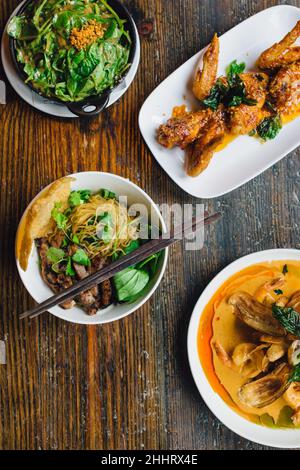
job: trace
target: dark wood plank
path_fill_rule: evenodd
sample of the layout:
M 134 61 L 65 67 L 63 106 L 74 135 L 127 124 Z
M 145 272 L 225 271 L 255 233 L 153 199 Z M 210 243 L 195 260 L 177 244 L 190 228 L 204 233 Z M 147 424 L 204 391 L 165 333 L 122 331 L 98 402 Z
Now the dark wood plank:
M 298 150 L 248 184 L 228 195 L 205 203 L 209 211 L 224 210 L 224 218 L 218 225 L 207 230 L 205 246 L 200 253 L 185 252 L 180 245 L 172 248 L 167 273 L 159 289 L 149 303 L 128 318 L 110 325 L 90 327 L 69 324 L 48 315 L 33 321 L 18 322 L 17 314 L 34 305 L 18 278 L 14 260 L 14 237 L 19 220 L 28 203 L 42 187 L 59 177 L 76 171 L 95 170 L 109 171 L 128 177 L 147 191 L 157 202 L 180 203 L 197 202 L 182 192 L 164 173 L 152 157 L 138 131 L 138 112 L 144 100 L 157 84 L 194 53 L 208 43 L 214 31 L 222 33 L 249 16 L 269 6 L 286 2 L 271 1 L 204 0 L 196 2 L 192 0 L 127 0 L 128 5 L 138 24 L 142 45 L 142 58 L 137 78 L 124 98 L 94 121 L 86 123 L 51 118 L 30 108 L 8 87 L 7 106 L 0 106 L 0 165 L 1 187 L 0 214 L 0 270 L 1 302 L 0 339 L 6 343 L 7 365 L 0 365 L 0 449 L 260 449 L 265 448 L 240 438 L 221 425 L 203 403 L 191 378 L 186 355 L 186 331 L 194 303 L 209 280 L 227 263 L 244 254 L 261 249 L 286 246 L 300 247 L 298 223 L 300 162 Z M 0 25 L 2 29 L 17 0 L 0 0 Z M 300 6 L 300 0 L 293 0 L 288 3 Z M 6 79 L 0 70 L 0 79 Z

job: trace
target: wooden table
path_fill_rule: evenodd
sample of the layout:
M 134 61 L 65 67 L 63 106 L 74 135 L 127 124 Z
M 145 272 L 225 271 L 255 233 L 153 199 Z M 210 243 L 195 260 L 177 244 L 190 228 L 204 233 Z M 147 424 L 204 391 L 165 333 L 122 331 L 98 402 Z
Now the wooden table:
M 205 246 L 201 252 L 184 252 L 180 244 L 171 250 L 167 271 L 161 286 L 148 304 L 126 319 L 109 325 L 86 327 L 67 323 L 47 314 L 33 321 L 18 321 L 18 314 L 34 304 L 18 277 L 14 257 L 14 239 L 19 220 L 27 205 L 40 189 L 61 176 L 79 171 L 104 170 L 128 177 L 147 191 L 155 201 L 180 204 L 197 202 L 177 187 L 156 163 L 143 141 L 138 128 L 138 112 L 145 98 L 172 71 L 209 42 L 214 31 L 223 33 L 244 19 L 265 8 L 282 2 L 275 1 L 201 0 L 132 0 L 127 3 L 137 22 L 141 36 L 142 56 L 138 74 L 127 95 L 93 122 L 67 121 L 48 117 L 29 107 L 8 87 L 7 105 L 0 107 L 0 144 L 1 160 L 0 230 L 1 302 L 0 339 L 6 344 L 7 365 L 0 365 L 0 449 L 260 449 L 264 448 L 240 438 L 222 425 L 205 406 L 192 380 L 186 355 L 186 333 L 193 306 L 205 286 L 219 270 L 238 257 L 254 251 L 276 247 L 300 247 L 299 222 L 300 209 L 299 196 L 300 172 L 299 149 L 245 186 L 221 198 L 204 202 L 208 211 L 223 210 L 223 220 L 206 232 Z M 0 24 L 2 29 L 18 0 L 0 0 Z M 300 0 L 289 0 L 290 4 L 300 6 Z M 0 79 L 7 80 L 1 70 Z

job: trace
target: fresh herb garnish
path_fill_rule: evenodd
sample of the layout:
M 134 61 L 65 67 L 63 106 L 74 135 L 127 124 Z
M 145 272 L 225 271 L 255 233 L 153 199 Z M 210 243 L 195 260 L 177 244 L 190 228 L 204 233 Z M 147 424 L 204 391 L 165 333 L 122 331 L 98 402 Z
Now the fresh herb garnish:
M 58 228 L 62 230 L 65 230 L 67 226 L 68 221 L 68 217 L 60 210 L 62 206 L 62 203 L 55 203 L 54 207 L 51 212 L 51 215 L 54 220 L 56 223 Z
M 244 72 L 246 65 L 245 63 L 237 63 L 237 60 L 233 60 L 226 69 L 226 73 L 228 78 L 234 77 L 233 76 Z
M 73 276 L 71 277 L 75 276 L 75 272 L 72 266 L 72 259 L 69 255 L 67 264 L 66 269 L 66 275 Z
M 212 88 L 209 95 L 206 99 L 203 100 L 203 104 L 207 107 L 215 111 L 218 107 L 223 101 L 226 94 L 228 90 L 228 87 L 222 80 L 218 79 L 216 83 Z
M 72 259 L 72 260 L 78 264 L 86 266 L 90 266 L 91 262 L 88 256 L 84 250 L 82 249 L 77 249 L 77 251 L 73 254 Z
M 89 200 L 91 195 L 91 191 L 89 190 L 80 190 L 76 191 L 71 191 L 70 195 L 68 199 L 69 206 L 72 208 L 80 205 L 83 204 Z
M 282 128 L 282 123 L 279 115 L 275 115 L 275 116 L 268 117 L 264 119 L 263 120 L 259 125 L 257 128 L 257 133 L 261 139 L 265 141 L 274 139 L 278 134 Z
M 75 244 L 79 245 L 80 243 L 80 241 L 77 235 L 75 233 L 72 238 L 72 240 Z
M 105 212 L 97 217 L 98 224 L 97 227 L 97 237 L 107 244 L 110 243 L 114 235 L 113 222 L 111 214 L 107 212 Z
M 280 289 L 275 289 L 274 292 L 276 295 L 282 295 L 283 293 L 284 292 Z
M 243 72 L 245 68 L 245 63 L 238 64 L 235 59 L 226 69 L 227 75 L 227 80 L 218 79 L 215 85 L 213 86 L 209 95 L 203 102 L 205 106 L 215 110 L 218 108 L 219 104 L 223 103 L 227 107 L 235 107 L 241 105 L 242 103 L 251 106 L 257 105 L 257 101 L 247 97 L 246 87 L 239 74 Z
M 141 244 L 140 240 L 138 239 L 136 240 L 132 240 L 128 246 L 126 248 L 125 246 L 124 253 L 127 254 L 128 254 L 136 250 Z
M 288 267 L 286 263 L 283 267 L 282 272 L 285 276 L 288 272 Z
M 56 273 L 60 273 L 62 269 L 59 269 L 59 264 L 64 262 L 65 260 L 66 262 L 66 258 L 64 250 L 58 248 L 52 247 L 50 247 L 47 251 L 46 255 L 48 260 L 51 264 L 51 269 Z
M 277 114 L 277 110 L 276 109 L 270 101 L 266 100 L 265 103 L 265 105 L 272 113 Z
M 100 192 L 100 194 L 103 198 L 108 199 L 116 199 L 116 193 L 113 192 L 109 190 L 105 189 L 101 189 Z
M 47 258 L 51 263 L 56 264 L 60 262 L 65 258 L 65 254 L 64 250 L 53 247 L 50 247 L 47 251 Z
M 273 315 L 281 324 L 285 329 L 288 332 L 299 337 L 300 337 L 300 315 L 297 311 L 290 307 L 280 307 L 274 304 L 272 307 L 272 311 Z
M 300 364 L 297 364 L 293 369 L 289 379 L 290 382 L 300 382 Z

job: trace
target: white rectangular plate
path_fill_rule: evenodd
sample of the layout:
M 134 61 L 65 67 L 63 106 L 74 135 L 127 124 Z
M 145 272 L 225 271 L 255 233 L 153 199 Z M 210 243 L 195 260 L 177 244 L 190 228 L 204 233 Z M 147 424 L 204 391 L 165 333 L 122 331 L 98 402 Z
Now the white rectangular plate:
M 157 128 L 171 116 L 174 106 L 186 105 L 188 109 L 197 109 L 197 101 L 193 98 L 190 88 L 190 84 L 196 66 L 205 48 L 175 71 L 156 88 L 142 106 L 139 117 L 139 124 L 141 132 L 148 146 L 156 159 L 171 178 L 185 191 L 194 196 L 201 198 L 213 198 L 223 195 L 240 186 L 264 171 L 300 145 L 300 117 L 285 125 L 279 135 L 273 140 L 262 144 L 256 139 L 246 136 L 240 136 L 231 143 L 223 150 L 215 154 L 208 168 L 197 177 L 193 178 L 186 175 L 184 169 L 184 153 L 179 147 L 171 150 L 163 147 L 156 140 Z M 236 58 L 239 62 L 245 62 L 249 71 L 255 69 L 255 62 L 262 51 L 282 38 L 286 33 L 292 29 L 300 18 L 300 8 L 284 5 L 273 7 L 256 14 L 238 25 L 220 37 L 220 57 L 218 74 L 223 75 L 228 64 Z

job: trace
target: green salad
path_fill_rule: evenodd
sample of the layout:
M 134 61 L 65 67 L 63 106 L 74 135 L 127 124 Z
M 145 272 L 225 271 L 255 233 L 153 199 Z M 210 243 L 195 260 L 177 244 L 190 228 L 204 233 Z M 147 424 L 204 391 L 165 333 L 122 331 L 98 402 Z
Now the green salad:
M 50 98 L 56 98 L 65 102 L 79 102 L 90 96 L 101 94 L 105 90 L 114 87 L 129 66 L 129 57 L 131 46 L 131 39 L 124 27 L 125 20 L 121 20 L 117 14 L 105 0 L 40 0 L 30 3 L 23 14 L 13 18 L 8 25 L 8 34 L 16 40 L 16 54 L 18 62 L 23 65 L 23 69 L 29 83 L 39 92 Z

